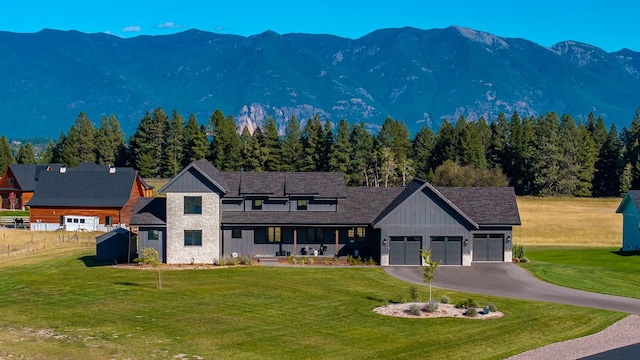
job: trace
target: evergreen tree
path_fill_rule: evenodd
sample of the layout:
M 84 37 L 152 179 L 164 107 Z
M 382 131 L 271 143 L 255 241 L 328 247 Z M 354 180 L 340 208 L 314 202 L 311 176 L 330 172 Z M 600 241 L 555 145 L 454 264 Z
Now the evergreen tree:
M 112 114 L 108 118 L 104 116 L 101 119 L 101 123 L 100 128 L 96 129 L 95 134 L 95 138 L 96 162 L 99 164 L 120 165 L 122 153 L 125 147 L 124 134 L 116 117 Z
M 292 115 L 289 120 L 285 129 L 285 134 L 282 143 L 282 164 L 281 171 L 299 171 L 301 165 L 302 151 L 303 153 L 302 144 L 302 134 L 300 125 L 295 115 Z
M 458 144 L 458 140 L 455 136 L 453 126 L 446 118 L 439 128 L 433 153 L 433 158 L 432 163 L 434 168 L 442 164 L 447 160 L 457 161 L 456 148 Z
M 322 144 L 324 135 L 321 123 L 318 115 L 315 115 L 314 117 L 308 120 L 304 128 L 302 135 L 303 152 L 300 171 L 319 171 L 321 164 L 321 160 Z
M 21 145 L 16 157 L 16 159 L 18 164 L 35 164 L 36 162 L 35 156 L 35 152 L 30 142 L 25 145 Z
M 162 161 L 165 144 L 165 136 L 168 125 L 168 117 L 162 108 L 156 108 L 151 115 L 148 111 L 140 122 L 136 131 L 129 141 L 130 150 L 133 157 L 133 162 L 134 166 L 143 178 L 156 177 L 160 177 L 162 173 Z
M 491 135 L 487 153 L 487 160 L 490 166 L 499 166 L 506 170 L 509 164 L 508 153 L 509 147 L 510 125 L 505 114 L 501 112 L 498 116 L 497 120 L 491 123 L 490 128 Z
M 348 185 L 357 186 L 373 186 L 374 184 L 372 176 L 372 155 L 374 152 L 374 141 L 372 136 L 368 132 L 364 123 L 360 122 L 359 124 L 354 126 L 350 136 L 351 149 L 349 174 L 347 182 Z
M 232 115 L 225 118 L 220 110 L 216 110 L 210 119 L 211 132 L 213 139 L 210 145 L 210 150 L 209 159 L 218 170 L 225 171 L 238 171 L 242 166 L 242 159 L 240 139 L 238 128 Z
M 16 163 L 11 147 L 6 137 L 4 135 L 0 137 L 0 172 L 4 174 L 5 171 L 9 165 Z
M 318 151 L 319 158 L 318 159 L 318 171 L 322 171 L 324 172 L 329 171 L 329 162 L 332 146 L 335 140 L 334 138 L 333 127 L 331 122 L 328 118 L 325 122 L 324 127 L 319 135 L 320 140 Z
M 185 138 L 184 140 L 186 145 L 184 150 L 182 167 L 186 167 L 190 163 L 194 161 L 205 159 L 209 148 L 209 144 L 204 126 L 199 126 L 197 121 L 195 115 L 191 113 L 184 130 Z
M 69 131 L 69 137 L 76 136 L 72 141 L 75 145 L 77 151 L 78 161 L 81 163 L 95 163 L 96 159 L 95 154 L 95 130 L 93 124 L 83 111 L 81 112 L 78 117 L 73 127 L 73 131 Z
M 433 151 L 435 144 L 435 134 L 428 128 L 423 125 L 415 136 L 412 142 L 412 160 L 415 165 L 416 177 L 428 181 L 432 181 L 433 170 L 433 166 L 431 162 L 433 157 Z
M 44 150 L 42 150 L 38 156 L 38 163 L 41 164 L 47 164 L 52 162 L 53 160 L 53 153 L 55 146 L 55 145 L 51 139 L 48 143 Z
M 169 123 L 165 137 L 165 145 L 163 154 L 162 173 L 162 177 L 165 178 L 174 177 L 182 168 L 182 166 L 186 142 L 185 139 L 184 118 L 175 110 L 173 110 L 171 119 Z
M 618 138 L 617 129 L 613 123 L 604 143 L 600 148 L 597 160 L 595 166 L 595 172 L 593 182 L 593 195 L 599 197 L 613 197 L 619 195 L 622 184 L 622 179 L 623 165 L 621 156 L 622 148 Z
M 265 153 L 264 168 L 265 171 L 279 171 L 282 164 L 282 152 L 280 139 L 275 121 L 270 115 L 267 119 L 264 137 L 264 144 L 263 148 Z
M 262 171 L 261 156 L 261 151 L 260 144 L 257 138 L 251 134 L 247 126 L 245 126 L 240 136 L 240 140 L 242 148 L 242 159 L 243 163 L 242 170 L 245 171 Z M 257 128 L 255 133 L 259 132 L 261 128 Z
M 350 133 L 349 123 L 345 119 L 341 119 L 338 124 L 336 138 L 335 136 L 335 141 L 332 145 L 330 153 L 329 164 L 329 171 L 338 172 L 342 172 L 346 174 L 349 172 L 351 151 L 352 152 L 350 140 L 349 141 Z
M 394 179 L 389 185 L 388 180 L 385 186 L 398 185 L 403 186 L 413 178 L 414 174 L 414 170 L 410 155 L 412 147 L 408 129 L 405 123 L 391 118 L 387 117 L 377 136 L 377 140 L 380 146 L 378 149 L 378 159 L 384 162 L 393 161 L 393 166 L 383 165 L 387 171 L 392 167 L 396 170 L 396 174 L 385 174 L 385 180 Z M 385 149 L 391 152 L 387 154 Z

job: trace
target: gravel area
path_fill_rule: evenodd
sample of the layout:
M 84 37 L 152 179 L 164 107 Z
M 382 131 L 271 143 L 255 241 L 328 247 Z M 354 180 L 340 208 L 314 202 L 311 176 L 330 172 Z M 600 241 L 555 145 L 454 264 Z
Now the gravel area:
M 525 352 L 507 359 L 522 360 L 553 359 L 555 360 L 572 359 L 578 359 L 640 343 L 640 315 L 632 314 L 614 324 L 598 333 L 580 338 L 552 344 Z M 637 358 L 638 355 L 637 350 L 630 349 L 628 355 L 621 351 L 617 354 L 606 355 L 598 358 L 621 359 L 628 359 Z

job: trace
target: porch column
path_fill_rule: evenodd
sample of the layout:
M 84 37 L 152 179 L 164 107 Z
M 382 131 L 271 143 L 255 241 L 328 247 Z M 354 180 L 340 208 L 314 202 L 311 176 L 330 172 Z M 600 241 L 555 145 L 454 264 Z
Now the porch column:
M 335 255 L 336 259 L 338 257 L 339 249 L 339 233 L 338 229 L 335 229 Z
M 293 231 L 293 254 L 291 255 L 296 256 L 297 254 L 297 228 L 294 228 Z

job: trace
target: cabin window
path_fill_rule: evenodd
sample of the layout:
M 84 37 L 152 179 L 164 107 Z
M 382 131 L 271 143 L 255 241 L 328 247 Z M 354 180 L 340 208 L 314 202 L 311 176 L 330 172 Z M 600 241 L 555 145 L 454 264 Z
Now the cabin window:
M 202 246 L 202 230 L 184 230 L 184 245 L 187 246 Z
M 157 229 L 152 229 L 148 231 L 148 240 L 159 240 L 159 230 Z
M 113 221 L 112 216 L 106 216 L 105 219 L 105 225 L 109 226 L 113 225 Z
M 242 229 L 240 228 L 233 228 L 232 231 L 232 236 L 230 236 L 234 239 L 237 239 L 242 238 Z
M 281 228 L 279 227 L 268 227 L 267 230 L 267 238 L 268 242 L 272 243 L 275 242 L 281 242 Z
M 297 200 L 297 210 L 307 210 L 308 206 L 308 200 L 304 199 L 299 199 L 301 200 Z
M 252 202 L 252 209 L 255 210 L 262 210 L 263 204 L 263 200 L 261 199 L 254 199 Z
M 202 197 L 198 196 L 197 197 L 185 196 L 184 199 L 184 214 L 202 214 Z

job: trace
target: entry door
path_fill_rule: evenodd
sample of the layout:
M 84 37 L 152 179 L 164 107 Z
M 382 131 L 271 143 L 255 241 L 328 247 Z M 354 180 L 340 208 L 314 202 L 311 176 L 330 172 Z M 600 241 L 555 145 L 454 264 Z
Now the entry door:
M 473 253 L 473 261 L 503 261 L 504 257 L 504 234 L 474 234 Z
M 431 252 L 431 256 L 432 260 L 436 261 L 440 260 L 442 265 L 462 265 L 462 237 L 433 236 L 430 244 Z
M 390 265 L 421 265 L 422 263 L 421 259 L 422 237 L 420 236 L 407 236 L 403 237 L 397 236 L 390 236 L 389 253 L 389 261 Z

